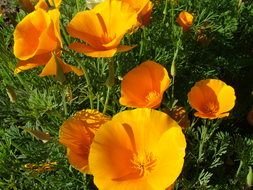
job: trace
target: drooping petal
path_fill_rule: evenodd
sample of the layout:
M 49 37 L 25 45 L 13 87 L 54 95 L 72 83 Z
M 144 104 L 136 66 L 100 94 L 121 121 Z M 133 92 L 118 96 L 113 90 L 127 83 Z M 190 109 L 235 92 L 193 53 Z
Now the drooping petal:
M 36 56 L 35 56 L 30 59 L 22 61 L 22 60 L 18 62 L 14 71 L 14 74 L 17 74 L 23 71 L 27 70 L 40 66 L 46 65 L 48 61 L 49 61 L 51 57 L 51 53 L 46 53 L 48 54 L 43 54 Z
M 82 53 L 88 56 L 93 57 L 111 57 L 117 52 L 117 48 L 115 48 L 107 50 L 99 50 L 87 45 L 81 43 L 75 42 L 71 44 L 70 43 L 69 48 L 77 52 Z
M 57 77 L 59 69 L 64 73 L 73 72 L 79 76 L 83 75 L 83 71 L 74 66 L 69 65 L 65 63 L 58 57 L 54 55 L 53 54 L 51 58 L 45 66 L 41 73 L 38 75 L 41 76 L 56 75 Z

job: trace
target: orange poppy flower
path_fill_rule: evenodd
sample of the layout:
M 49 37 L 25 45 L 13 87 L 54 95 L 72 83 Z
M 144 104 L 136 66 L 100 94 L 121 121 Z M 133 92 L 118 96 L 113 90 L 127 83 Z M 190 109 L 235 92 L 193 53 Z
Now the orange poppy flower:
M 48 4 L 46 1 L 47 0 L 39 0 L 37 4 L 35 5 L 35 9 L 42 8 L 40 9 L 49 10 L 50 8 L 51 7 L 58 8 L 59 8 L 60 5 L 62 0 L 48 0 Z M 48 6 L 50 5 L 50 7 Z
M 196 83 L 191 89 L 189 93 L 188 94 L 188 100 L 192 108 L 193 108 L 198 111 L 194 114 L 194 115 L 198 117 L 212 119 L 220 118 L 228 116 L 229 114 L 228 112 L 234 107 L 236 98 L 234 89 L 230 86 L 225 84 L 223 81 L 216 79 L 208 79 L 206 80 L 202 80 Z
M 187 30 L 192 26 L 193 22 L 193 15 L 189 13 L 186 11 L 182 11 L 177 18 L 176 21 L 183 29 L 184 30 L 186 31 Z
M 126 32 L 134 26 L 137 22 L 137 16 L 135 12 L 132 8 L 125 4 L 123 5 L 121 1 L 113 0 L 107 0 L 101 3 L 96 6 L 91 10 L 89 10 L 77 13 L 68 25 L 67 29 L 69 33 L 72 37 L 78 38 L 86 42 L 87 44 L 76 42 L 70 44 L 70 48 L 80 53 L 83 53 L 88 56 L 95 57 L 112 57 L 116 52 L 120 52 L 127 51 L 134 47 L 128 46 L 120 45 L 120 41 L 124 36 Z
M 119 99 L 120 104 L 130 107 L 139 107 L 154 108 L 159 107 L 162 100 L 163 94 L 168 87 L 169 87 L 170 81 L 167 71 L 163 66 L 153 61 L 146 61 L 141 64 L 130 71 L 124 76 L 121 85 L 121 96 L 120 101 Z
M 14 33 L 14 54 L 20 61 L 17 65 L 14 72 L 16 73 L 36 67 L 41 66 L 46 66 L 42 72 L 42 76 L 55 74 L 56 73 L 51 71 L 56 68 L 60 68 L 64 72 L 74 71 L 78 76 L 83 74 L 82 70 L 72 66 L 66 64 L 61 61 L 60 56 L 61 41 L 59 25 L 59 19 L 60 13 L 58 9 L 54 9 L 47 12 L 44 10 L 39 8 L 28 15 L 16 26 Z M 50 72 L 46 72 L 45 70 L 50 71 Z
M 83 110 L 76 113 L 75 115 L 64 122 L 60 129 L 59 136 L 59 142 L 67 147 L 67 156 L 70 163 L 73 167 L 82 172 L 90 173 L 88 161 L 89 149 L 95 133 L 100 126 L 109 120 L 109 118 L 96 110 L 86 109 L 88 110 Z
M 94 177 L 94 182 L 99 189 L 111 189 L 116 190 L 127 189 L 131 190 L 133 189 L 137 190 L 152 189 L 163 190 L 172 185 L 179 175 L 183 167 L 186 144 L 185 138 L 181 129 L 175 121 L 171 119 L 168 115 L 162 112 L 146 108 L 139 108 L 134 110 L 120 112 L 113 117 L 112 120 L 107 122 L 97 131 L 90 148 L 89 163 L 90 169 Z
M 147 25 L 149 23 L 152 10 L 153 6 L 153 3 L 149 0 L 137 0 L 139 1 L 133 0 L 120 0 L 123 1 L 123 2 L 128 4 L 137 12 L 138 16 L 138 21 L 140 25 Z

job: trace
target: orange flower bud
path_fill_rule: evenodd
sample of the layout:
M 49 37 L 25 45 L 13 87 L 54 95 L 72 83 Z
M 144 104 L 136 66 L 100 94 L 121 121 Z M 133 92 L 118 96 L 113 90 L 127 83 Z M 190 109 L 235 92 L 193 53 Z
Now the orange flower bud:
M 193 15 L 185 11 L 181 11 L 183 12 L 180 12 L 179 16 L 177 17 L 176 22 L 182 27 L 184 31 L 186 31 L 192 26 L 193 22 Z

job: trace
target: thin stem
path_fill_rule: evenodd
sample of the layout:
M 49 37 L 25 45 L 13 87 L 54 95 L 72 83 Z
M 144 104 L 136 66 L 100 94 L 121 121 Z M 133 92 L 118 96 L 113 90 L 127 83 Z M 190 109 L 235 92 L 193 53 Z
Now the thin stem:
M 108 61 L 108 65 L 109 75 L 106 82 L 107 90 L 106 97 L 104 105 L 103 113 L 107 113 L 106 112 L 108 105 L 109 98 L 111 89 L 114 85 L 115 83 L 115 71 L 113 59 L 112 58 Z
M 146 29 L 144 28 L 142 29 L 141 38 L 140 44 L 139 59 L 140 59 L 143 54 L 145 45 L 146 35 Z
M 63 90 L 62 93 L 62 100 L 63 104 L 64 114 L 66 117 L 68 115 L 68 111 L 67 107 L 66 98 L 65 90 Z
M 207 131 L 207 127 L 205 126 L 202 127 L 201 138 L 199 147 L 198 156 L 197 163 L 198 161 L 198 163 L 202 161 L 203 148 L 206 141 Z
M 105 114 L 107 110 L 108 104 L 110 93 L 111 87 L 107 86 L 107 90 L 106 97 L 104 105 L 103 112 Z
M 107 79 L 106 84 L 109 88 L 110 87 L 114 86 L 115 82 L 115 71 L 113 59 L 112 58 L 108 61 L 108 65 L 109 75 Z
M 87 190 L 88 186 L 87 178 L 87 174 L 83 174 L 84 188 L 84 190 Z
M 81 64 L 80 65 L 81 60 L 80 60 L 77 58 L 76 58 L 74 54 L 64 49 L 60 49 L 64 52 L 70 55 L 71 55 L 71 56 L 77 64 L 81 66 L 82 70 L 84 71 L 84 75 L 87 85 L 89 96 L 90 108 L 92 109 L 94 108 L 93 99 L 93 95 L 92 88 L 88 74 L 86 71 L 85 67 Z
M 76 0 L 76 6 L 78 12 L 80 10 L 79 1 L 80 0 Z
M 168 4 L 168 0 L 165 1 L 165 6 L 163 12 L 164 17 L 163 18 L 163 22 L 164 24 L 167 14 Z
M 237 178 L 238 177 L 240 172 L 243 165 L 243 161 L 241 160 L 240 159 L 240 163 L 235 176 Z
M 172 83 L 172 95 L 171 93 L 172 100 L 174 97 L 174 85 L 176 73 L 176 67 L 175 62 L 178 55 L 179 48 L 180 44 L 180 38 L 179 38 L 176 45 L 176 50 L 175 50 L 171 66 Z

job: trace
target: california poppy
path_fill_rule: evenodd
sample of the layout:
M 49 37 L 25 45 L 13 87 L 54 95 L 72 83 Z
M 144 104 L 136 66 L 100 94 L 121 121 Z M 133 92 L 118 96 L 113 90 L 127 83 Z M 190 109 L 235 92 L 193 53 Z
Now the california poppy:
M 61 39 L 60 35 L 59 22 L 60 11 L 57 9 L 46 11 L 38 7 L 38 9 L 32 12 L 25 17 L 16 27 L 14 33 L 14 55 L 20 60 L 16 67 L 14 72 L 16 73 L 36 67 L 41 66 L 45 66 L 48 68 L 44 68 L 41 75 L 54 75 L 57 73 L 51 71 L 55 70 L 60 69 L 64 72 L 72 71 L 79 75 L 83 74 L 82 70 L 70 65 L 65 64 L 60 58 Z
M 193 108 L 197 111 L 194 115 L 198 117 L 212 119 L 220 118 L 228 116 L 229 114 L 228 112 L 234 107 L 236 98 L 235 96 L 235 92 L 233 88 L 222 81 L 217 79 L 205 79 L 207 80 L 202 80 L 198 82 L 193 86 L 188 94 L 188 100 L 192 108 Z
M 67 156 L 70 163 L 73 167 L 82 172 L 90 173 L 88 161 L 88 157 L 89 153 L 90 145 L 94 137 L 94 135 L 100 126 L 110 119 L 110 118 L 95 110 L 87 109 L 88 110 L 83 110 L 76 113 L 75 115 L 64 122 L 60 129 L 59 135 L 59 139 L 60 143 L 61 143 L 67 147 Z
M 153 61 L 146 61 L 141 64 L 130 71 L 124 76 L 121 85 L 121 96 L 120 101 L 119 99 L 120 104 L 130 107 L 139 107 L 154 108 L 159 107 L 163 97 L 163 94 L 168 87 L 169 87 L 170 81 L 167 70 L 161 65 Z
M 77 13 L 73 19 L 70 22 L 67 28 L 67 30 L 71 36 L 83 40 L 87 44 L 76 42 L 72 43 L 69 47 L 74 50 L 80 53 L 83 53 L 88 56 L 95 57 L 111 57 L 117 52 L 127 51 L 133 48 L 133 46 L 120 45 L 120 41 L 124 36 L 127 31 L 137 24 L 137 14 L 132 8 L 125 4 L 120 1 L 114 0 L 107 0 L 99 4 L 92 9 Z
M 181 129 L 175 121 L 171 119 L 168 115 L 162 112 L 146 108 L 137 108 L 139 109 L 124 111 L 117 114 L 111 120 L 107 122 L 97 131 L 90 148 L 89 161 L 90 170 L 94 176 L 95 185 L 102 190 L 110 189 L 117 190 L 126 189 L 133 190 L 131 189 L 140 190 L 149 189 L 164 190 L 174 183 L 181 172 L 183 166 L 186 146 L 186 141 Z
M 180 12 L 176 20 L 176 21 L 183 29 L 184 30 L 186 31 L 187 30 L 192 26 L 193 22 L 193 15 L 186 11 L 181 11 L 183 12 Z

